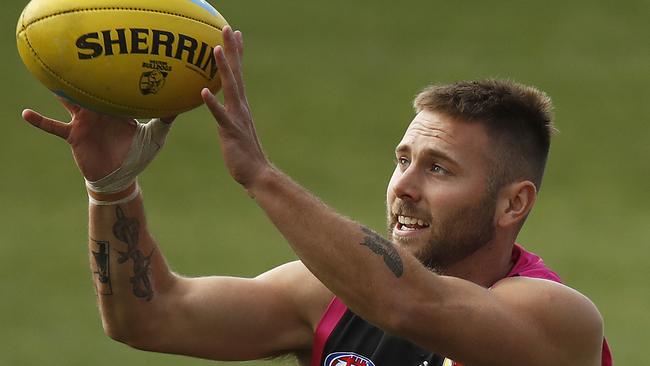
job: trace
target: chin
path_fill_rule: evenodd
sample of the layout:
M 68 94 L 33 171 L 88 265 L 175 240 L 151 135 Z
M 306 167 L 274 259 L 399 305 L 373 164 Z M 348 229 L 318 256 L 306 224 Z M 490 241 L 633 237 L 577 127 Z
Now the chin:
M 420 257 L 429 252 L 428 248 L 430 244 L 427 239 L 423 237 L 403 236 L 395 235 L 391 233 L 389 236 L 389 238 L 393 243 L 409 252 L 409 253 L 413 255 L 420 260 L 424 259 Z
M 430 238 L 425 236 L 404 236 L 394 235 L 392 231 L 390 231 L 388 236 L 391 242 L 410 253 L 412 255 L 420 262 L 427 267 L 439 271 L 439 268 L 431 268 L 432 256 L 435 250 L 432 245 Z

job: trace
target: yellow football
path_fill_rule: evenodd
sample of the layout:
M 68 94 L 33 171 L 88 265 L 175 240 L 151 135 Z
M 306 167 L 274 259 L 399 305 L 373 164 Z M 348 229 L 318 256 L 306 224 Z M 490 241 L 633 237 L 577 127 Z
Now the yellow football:
M 84 107 L 109 114 L 139 118 L 172 116 L 201 105 L 200 89 L 207 87 L 216 92 L 221 86 L 212 49 L 223 42 L 221 32 L 227 21 L 205 0 L 32 0 L 23 11 L 18 22 L 16 34 L 19 53 L 28 70 L 50 90 Z

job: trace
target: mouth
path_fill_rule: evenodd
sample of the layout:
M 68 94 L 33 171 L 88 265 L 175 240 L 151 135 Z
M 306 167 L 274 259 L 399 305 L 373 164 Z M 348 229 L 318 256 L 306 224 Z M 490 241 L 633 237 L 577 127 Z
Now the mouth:
M 410 216 L 400 215 L 395 215 L 395 224 L 393 230 L 393 235 L 397 237 L 411 237 L 417 235 L 421 233 L 430 227 L 430 223 L 426 220 L 419 218 Z

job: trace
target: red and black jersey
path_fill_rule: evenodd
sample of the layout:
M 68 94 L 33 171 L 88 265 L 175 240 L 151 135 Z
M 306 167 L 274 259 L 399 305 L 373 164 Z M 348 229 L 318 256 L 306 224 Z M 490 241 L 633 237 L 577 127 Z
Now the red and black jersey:
M 335 297 L 325 312 L 316 330 L 313 344 L 311 366 L 463 366 L 449 359 L 424 349 L 405 339 L 387 333 L 366 321 L 347 308 L 339 299 Z M 532 253 L 528 252 L 522 247 L 516 244 L 513 249 L 513 259 L 514 265 L 507 277 L 520 276 L 545 279 L 561 283 L 559 276 L 545 266 L 541 258 Z M 606 340 L 603 343 L 602 366 L 612 366 L 612 359 Z

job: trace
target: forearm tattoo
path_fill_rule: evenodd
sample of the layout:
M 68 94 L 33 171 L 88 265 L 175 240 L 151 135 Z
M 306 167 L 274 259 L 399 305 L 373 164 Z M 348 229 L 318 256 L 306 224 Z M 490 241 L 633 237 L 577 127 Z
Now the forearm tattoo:
M 133 276 L 129 278 L 133 288 L 133 294 L 137 297 L 150 301 L 153 297 L 153 292 L 150 277 L 149 279 L 150 272 L 151 258 L 154 252 L 154 248 L 146 257 L 138 247 L 140 224 L 138 220 L 134 218 L 127 218 L 124 213 L 121 207 L 116 206 L 116 221 L 113 227 L 113 233 L 116 238 L 127 245 L 127 251 L 118 251 L 119 256 L 117 260 L 122 265 L 130 259 L 133 261 Z
M 97 251 L 91 251 L 95 260 L 96 270 L 94 273 L 97 277 L 98 282 L 97 287 L 97 293 L 103 295 L 113 295 L 110 274 L 110 245 L 108 241 L 100 241 L 91 239 L 97 246 Z
M 401 277 L 403 273 L 403 264 L 401 258 L 392 243 L 366 227 L 361 226 L 361 229 L 366 235 L 360 244 L 366 246 L 371 249 L 374 253 L 382 256 L 385 263 L 397 278 Z

